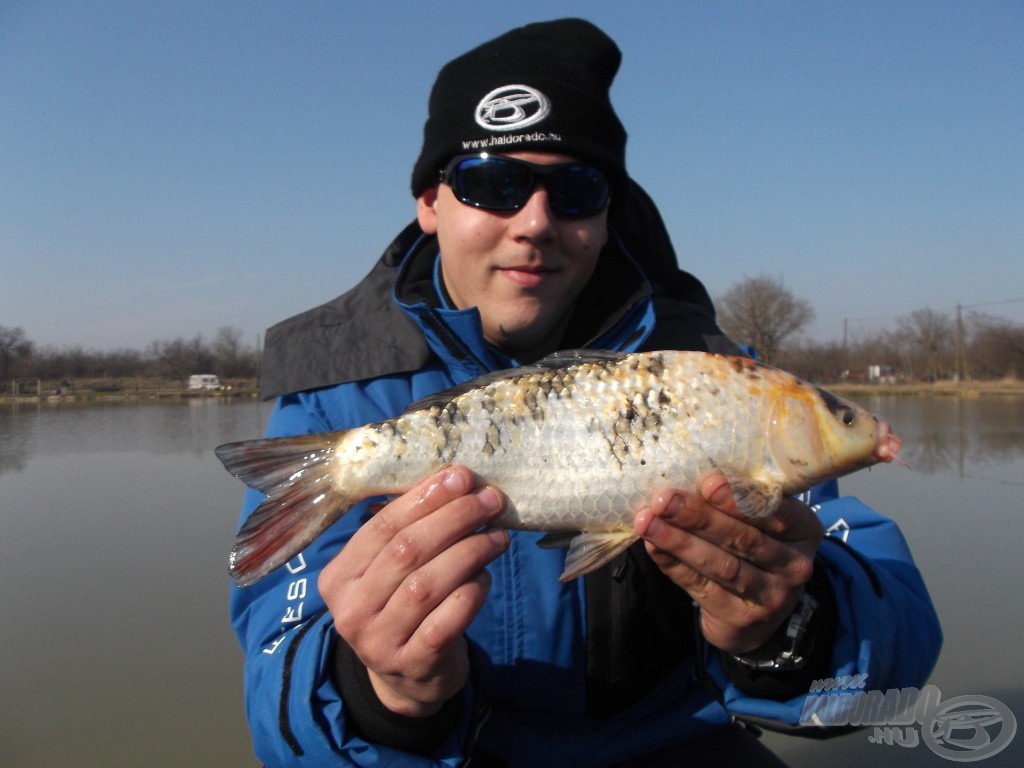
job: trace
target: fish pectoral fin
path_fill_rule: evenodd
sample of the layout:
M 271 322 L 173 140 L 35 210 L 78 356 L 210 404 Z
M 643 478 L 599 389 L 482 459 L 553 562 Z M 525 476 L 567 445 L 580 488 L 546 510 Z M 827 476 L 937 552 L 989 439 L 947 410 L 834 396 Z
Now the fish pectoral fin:
M 726 470 L 722 470 L 732 490 L 737 508 L 744 516 L 751 518 L 764 518 L 775 512 L 781 502 L 783 492 L 780 484 L 770 480 L 760 479 Z
M 626 549 L 639 538 L 632 530 L 608 532 L 582 532 L 571 540 L 565 562 L 565 568 L 558 581 L 567 582 L 600 568 Z

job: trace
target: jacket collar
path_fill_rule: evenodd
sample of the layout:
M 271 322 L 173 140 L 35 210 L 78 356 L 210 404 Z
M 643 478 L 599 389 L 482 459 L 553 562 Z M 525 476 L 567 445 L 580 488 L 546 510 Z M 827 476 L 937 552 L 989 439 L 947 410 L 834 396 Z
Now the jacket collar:
M 515 363 L 483 341 L 477 311 L 444 309 L 433 286 L 433 266 L 437 251 L 436 238 L 425 236 L 414 220 L 392 242 L 368 275 L 355 288 L 331 301 L 274 325 L 266 334 L 260 373 L 261 396 L 266 399 L 279 395 L 420 370 L 438 356 L 459 368 L 459 375 L 467 377 Z M 568 332 L 568 345 L 625 350 L 636 348 L 650 331 L 654 321 L 651 297 L 673 297 L 701 307 L 713 318 L 712 302 L 698 279 L 678 269 L 675 253 L 656 207 L 640 186 L 632 182 L 627 196 L 611 211 L 609 228 L 612 234 L 591 287 L 585 293 L 600 298 L 575 316 Z

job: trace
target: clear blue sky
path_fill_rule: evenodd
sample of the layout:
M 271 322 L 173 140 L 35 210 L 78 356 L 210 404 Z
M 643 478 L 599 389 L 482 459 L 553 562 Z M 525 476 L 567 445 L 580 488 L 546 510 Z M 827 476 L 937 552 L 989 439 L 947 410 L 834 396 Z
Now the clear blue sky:
M 715 297 L 746 276 L 770 275 L 811 302 L 817 314 L 812 336 L 839 340 L 845 318 L 852 334 L 893 326 L 895 318 L 925 307 L 950 312 L 958 304 L 1024 323 L 1024 35 L 1024 3 L 1017 0 L 793 2 L 556 2 L 228 2 L 5 0 L 0 5 L 0 325 L 19 326 L 39 345 L 142 349 L 155 339 L 212 335 L 223 325 L 239 327 L 251 342 L 271 323 L 342 293 L 364 275 L 388 241 L 414 215 L 408 175 L 418 152 L 429 87 L 443 62 L 514 25 L 567 15 L 582 15 L 601 25 L 621 46 L 625 61 L 611 96 L 629 131 L 628 168 L 659 202 L 684 267 L 701 277 Z

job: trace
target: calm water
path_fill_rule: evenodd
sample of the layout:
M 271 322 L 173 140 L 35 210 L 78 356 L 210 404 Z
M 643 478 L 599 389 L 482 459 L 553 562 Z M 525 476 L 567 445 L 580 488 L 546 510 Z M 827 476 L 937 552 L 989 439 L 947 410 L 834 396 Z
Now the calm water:
M 211 450 L 221 442 L 260 435 L 266 416 L 266 405 L 199 400 L 177 405 L 0 405 L 0 669 L 0 765 L 10 768 L 73 766 L 254 766 L 241 700 L 241 658 L 226 620 L 226 559 L 236 520 L 242 485 L 222 471 Z M 1019 587 L 1024 479 L 1024 399 L 883 399 L 863 403 L 889 416 L 908 443 L 903 453 L 914 471 L 885 466 L 844 480 L 844 490 L 897 517 L 911 542 L 943 620 L 947 646 L 932 679 L 945 699 L 968 694 L 996 697 L 1024 720 L 1024 668 L 1019 664 L 1024 598 Z M 951 766 L 923 745 L 913 749 L 869 743 L 867 730 L 824 742 L 769 736 L 770 744 L 795 767 L 848 764 Z M 987 767 L 1024 765 L 1024 731 L 1005 752 L 980 763 Z

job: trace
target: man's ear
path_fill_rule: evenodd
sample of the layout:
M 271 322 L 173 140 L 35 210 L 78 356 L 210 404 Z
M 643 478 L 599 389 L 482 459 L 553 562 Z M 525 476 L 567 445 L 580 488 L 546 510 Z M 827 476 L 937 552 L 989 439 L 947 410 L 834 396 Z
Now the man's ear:
M 417 216 L 418 222 L 422 230 L 429 235 L 437 234 L 437 217 L 436 206 L 438 194 L 437 187 L 434 186 L 427 189 L 417 197 Z

